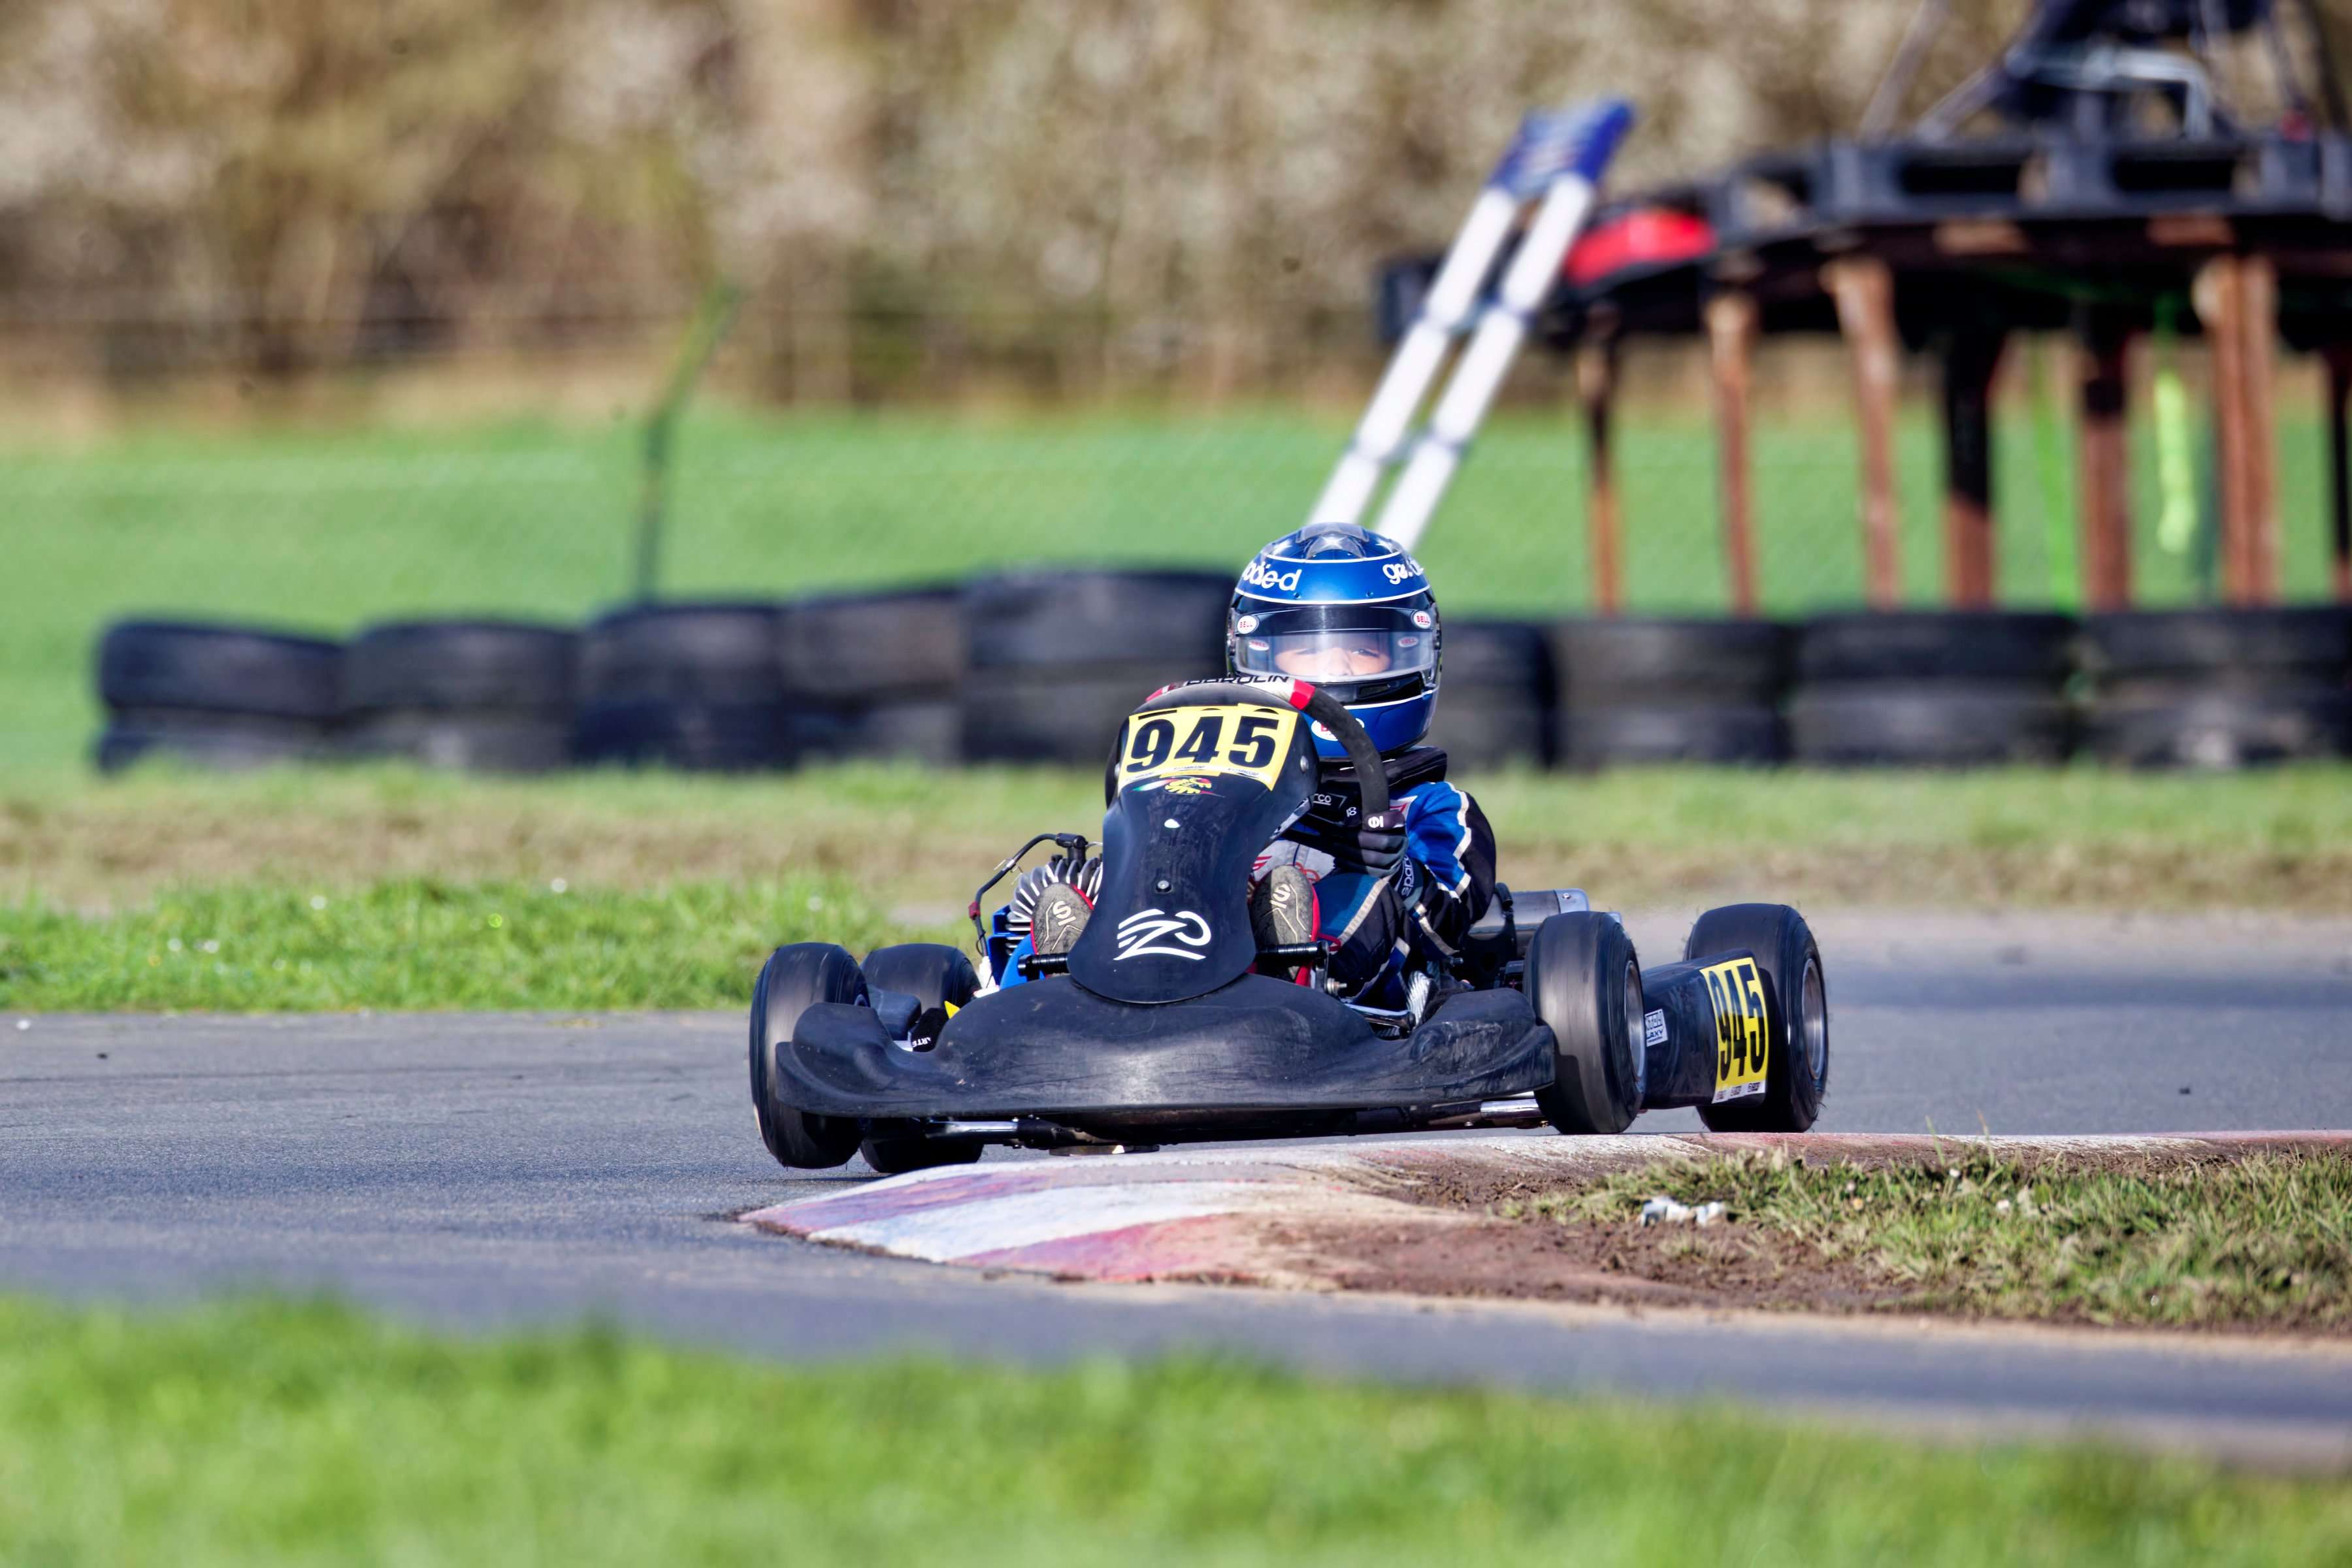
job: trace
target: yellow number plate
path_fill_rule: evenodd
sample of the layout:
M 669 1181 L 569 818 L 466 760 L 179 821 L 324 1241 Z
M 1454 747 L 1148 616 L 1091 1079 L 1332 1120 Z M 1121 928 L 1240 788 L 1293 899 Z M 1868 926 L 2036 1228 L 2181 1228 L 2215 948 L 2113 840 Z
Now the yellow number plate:
M 1253 703 L 1180 708 L 1134 715 L 1128 721 L 1119 772 L 1121 788 L 1154 780 L 1167 780 L 1171 789 L 1180 778 L 1222 774 L 1247 777 L 1268 788 L 1289 752 L 1301 715 L 1295 710 Z
M 1706 967 L 1702 972 L 1708 988 L 1716 1019 L 1717 1053 L 1713 1100 L 1717 1104 L 1765 1094 L 1769 1062 L 1768 1019 L 1760 973 L 1753 958 L 1744 956 Z

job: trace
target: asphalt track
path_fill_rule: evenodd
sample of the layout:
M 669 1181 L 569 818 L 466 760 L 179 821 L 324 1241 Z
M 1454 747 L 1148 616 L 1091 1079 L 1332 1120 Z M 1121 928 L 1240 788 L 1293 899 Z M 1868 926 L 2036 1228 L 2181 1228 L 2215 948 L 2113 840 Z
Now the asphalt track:
M 565 1019 L 513 1016 L 46 1017 L 0 1023 L 0 1287 L 81 1298 L 167 1300 L 223 1288 L 328 1289 L 426 1322 L 477 1329 L 603 1317 L 673 1336 L 781 1354 L 826 1356 L 911 1347 L 1024 1361 L 1197 1347 L 1381 1377 L 1727 1397 L 1966 1430 L 2091 1429 L 2278 1462 L 2352 1466 L 2352 1350 L 1800 1323 L 998 1279 L 755 1235 L 730 1215 L 866 1177 L 861 1170 L 796 1181 L 769 1163 L 751 1129 L 733 1015 L 635 1016 Z M 2221 1131 L 2352 1126 L 2352 923 L 1854 915 L 1818 921 L 1832 976 L 1835 1058 L 1824 1131 L 1999 1132 Z M 1651 958 L 1670 956 L 1686 914 L 1633 922 Z M 1635 1130 L 1696 1125 L 1662 1115 Z

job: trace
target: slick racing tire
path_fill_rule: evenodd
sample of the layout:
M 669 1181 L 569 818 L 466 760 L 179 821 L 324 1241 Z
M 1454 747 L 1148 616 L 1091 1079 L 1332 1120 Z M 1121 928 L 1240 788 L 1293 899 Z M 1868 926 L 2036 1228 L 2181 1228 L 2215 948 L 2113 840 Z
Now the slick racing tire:
M 860 967 L 869 990 L 887 990 L 914 995 L 924 1008 L 950 1005 L 961 1008 L 979 991 L 979 980 L 971 960 L 961 949 L 942 943 L 911 942 L 881 947 L 869 953 Z
M 1552 915 L 1538 928 L 1526 960 L 1524 990 L 1538 1016 L 1555 1034 L 1555 1082 L 1536 1093 L 1538 1104 L 1552 1125 L 1563 1134 L 1612 1134 L 1623 1131 L 1639 1111 L 1644 1009 L 1639 963 L 1632 941 L 1620 922 L 1604 913 L 1579 912 Z
M 971 961 L 961 949 L 940 943 L 901 943 L 877 949 L 860 965 L 869 988 L 912 994 L 925 1009 L 943 1005 L 963 1006 L 978 992 L 979 981 Z M 981 1144 L 943 1142 L 916 1135 L 885 1136 L 865 1138 L 857 1149 L 866 1164 L 879 1174 L 891 1175 L 913 1170 L 978 1162 L 982 1152 Z
M 1788 906 L 1753 903 L 1721 907 L 1702 914 L 1686 939 L 1685 958 L 1692 963 L 1746 951 L 1755 958 L 1769 987 L 1769 1006 L 1780 1026 L 1767 1065 L 1766 1092 L 1762 1097 L 1697 1109 L 1709 1131 L 1795 1132 L 1808 1131 L 1819 1115 L 1829 1075 L 1829 1019 L 1824 973 L 1815 940 L 1799 911 Z
M 982 1147 L 979 1142 L 930 1140 L 919 1135 L 890 1136 L 868 1137 L 858 1145 L 857 1152 L 876 1173 L 887 1177 L 917 1170 L 977 1163 L 982 1156 Z
M 750 1016 L 749 1066 L 752 1100 L 762 1142 L 781 1164 L 793 1169 L 827 1169 L 844 1164 L 858 1148 L 860 1130 L 854 1121 L 805 1113 L 781 1099 L 773 1056 L 779 1046 L 789 1042 L 801 1014 L 815 1003 L 864 1004 L 867 987 L 857 963 L 846 951 L 835 944 L 806 942 L 776 948 L 757 979 Z

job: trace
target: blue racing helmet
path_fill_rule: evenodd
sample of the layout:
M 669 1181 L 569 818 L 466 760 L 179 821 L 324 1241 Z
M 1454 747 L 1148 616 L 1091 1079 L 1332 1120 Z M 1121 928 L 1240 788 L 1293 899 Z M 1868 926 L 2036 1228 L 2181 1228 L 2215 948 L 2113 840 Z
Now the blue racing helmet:
M 1350 523 L 1326 522 L 1311 524 L 1268 544 L 1243 569 L 1228 616 L 1228 671 L 1240 675 L 1295 677 L 1330 691 L 1356 716 L 1383 755 L 1417 744 L 1428 729 L 1439 688 L 1441 637 L 1437 607 L 1422 568 L 1400 544 Z M 1345 756 L 1338 743 L 1317 725 L 1315 738 L 1320 755 L 1336 759 Z

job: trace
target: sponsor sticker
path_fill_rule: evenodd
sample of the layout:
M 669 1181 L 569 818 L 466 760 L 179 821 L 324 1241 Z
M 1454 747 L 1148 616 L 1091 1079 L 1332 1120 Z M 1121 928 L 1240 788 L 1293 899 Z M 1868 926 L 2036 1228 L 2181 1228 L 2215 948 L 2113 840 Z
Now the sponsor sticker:
M 1211 928 L 1202 915 L 1186 910 L 1171 913 L 1154 908 L 1135 912 L 1119 922 L 1115 934 L 1118 947 L 1113 963 L 1143 956 L 1159 956 L 1201 961 L 1212 941 Z
M 1668 1037 L 1665 1015 L 1663 1010 L 1654 1010 L 1644 1014 L 1644 1047 L 1655 1047 L 1667 1043 Z
M 1303 569 L 1296 568 L 1286 573 L 1276 571 L 1260 559 L 1255 557 L 1243 571 L 1242 581 L 1245 585 L 1284 593 L 1293 593 L 1298 590 Z
M 1181 795 L 1206 793 L 1214 775 L 1244 776 L 1269 788 L 1290 750 L 1300 718 L 1297 710 L 1255 704 L 1227 704 L 1177 708 L 1133 715 L 1128 721 L 1118 772 L 1122 789 L 1147 784 Z
M 1713 1101 L 1717 1104 L 1760 1096 L 1766 1092 L 1769 1060 L 1768 1019 L 1759 968 L 1752 957 L 1745 955 L 1705 967 L 1701 972 L 1708 990 L 1716 1022 L 1717 1064 Z

